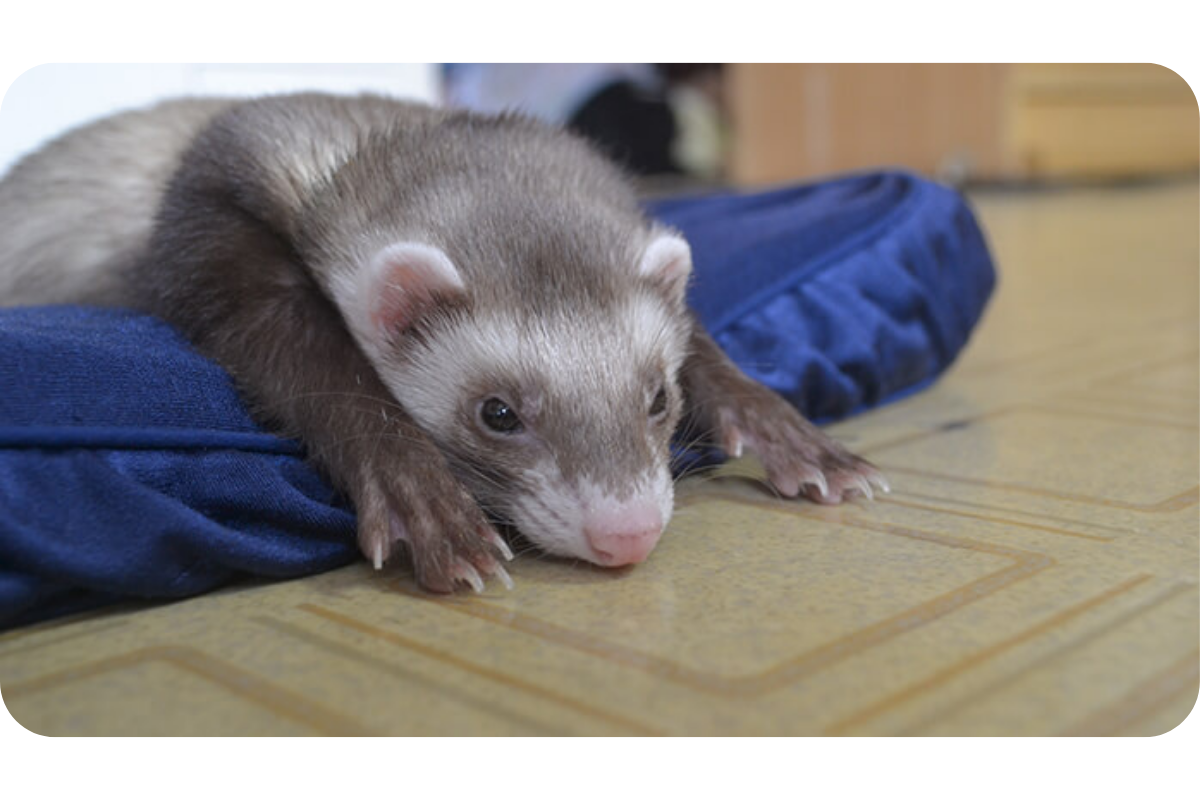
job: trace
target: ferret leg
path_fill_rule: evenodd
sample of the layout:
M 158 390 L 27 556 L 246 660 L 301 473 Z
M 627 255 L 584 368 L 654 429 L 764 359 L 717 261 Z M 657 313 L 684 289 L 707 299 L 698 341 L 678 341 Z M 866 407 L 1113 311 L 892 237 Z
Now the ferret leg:
M 451 592 L 463 583 L 479 590 L 482 577 L 496 577 L 507 586 L 511 583 L 498 558 L 510 555 L 482 511 L 450 471 L 443 454 L 391 396 L 346 329 L 336 308 L 327 300 L 284 241 L 221 195 L 213 193 L 177 199 L 179 216 L 162 227 L 171 232 L 155 239 L 150 262 L 139 278 L 147 288 L 145 307 L 178 325 L 200 350 L 225 367 L 234 377 L 256 418 L 304 441 L 311 459 L 353 500 L 358 514 L 358 544 L 367 560 L 381 567 L 399 541 L 410 551 L 418 584 L 431 591 Z
M 744 375 L 725 354 L 699 323 L 695 321 L 690 344 L 690 356 L 681 373 L 686 405 L 685 424 L 706 435 L 730 457 L 741 457 L 744 447 L 753 450 L 762 462 L 772 486 L 784 496 L 794 497 L 802 493 L 815 502 L 835 504 L 855 495 L 873 498 L 874 490 L 889 491 L 888 483 L 879 470 L 865 460 L 854 455 L 809 422 L 780 396 Z

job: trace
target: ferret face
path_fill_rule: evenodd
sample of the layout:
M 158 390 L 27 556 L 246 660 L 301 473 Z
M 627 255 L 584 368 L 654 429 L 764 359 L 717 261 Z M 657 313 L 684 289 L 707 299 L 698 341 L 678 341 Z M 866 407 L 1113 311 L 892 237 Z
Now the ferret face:
M 403 334 L 377 338 L 373 355 L 384 381 L 417 423 L 435 439 L 459 478 L 490 515 L 515 525 L 527 538 L 547 552 L 611 567 L 640 562 L 651 552 L 671 516 L 673 501 L 669 444 L 683 408 L 678 375 L 687 353 L 690 322 L 681 305 L 691 258 L 681 240 L 669 235 L 649 243 L 639 264 L 630 264 L 628 279 L 606 287 L 602 297 L 582 290 L 518 310 L 473 293 L 447 259 L 428 248 L 414 251 L 420 266 L 385 279 L 419 309 L 440 308 Z M 396 331 L 397 300 L 374 294 L 365 311 L 365 329 Z
M 654 546 L 671 515 L 673 495 L 669 466 L 669 440 L 679 420 L 681 400 L 677 377 L 686 348 L 686 330 L 660 299 L 648 293 L 630 293 L 614 310 L 586 309 L 535 317 L 483 315 L 449 322 L 415 346 L 395 372 L 393 390 L 426 431 L 432 431 L 463 481 L 487 510 L 510 522 L 545 551 L 607 565 L 641 562 Z

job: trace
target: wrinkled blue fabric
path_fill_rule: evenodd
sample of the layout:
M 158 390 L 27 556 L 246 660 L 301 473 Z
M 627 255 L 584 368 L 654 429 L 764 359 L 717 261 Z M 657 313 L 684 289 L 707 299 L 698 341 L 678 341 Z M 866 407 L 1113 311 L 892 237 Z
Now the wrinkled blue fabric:
M 955 191 L 904 172 L 867 174 L 751 195 L 728 194 L 655 203 L 650 210 L 657 218 L 683 231 L 692 245 L 695 275 L 688 301 L 719 344 L 746 373 L 779 392 L 815 421 L 830 421 L 869 408 L 932 380 L 952 362 L 977 322 L 994 287 L 995 274 L 984 238 L 968 206 Z
M 178 598 L 210 590 L 242 575 L 288 579 L 348 563 L 355 557 L 353 512 L 306 462 L 298 443 L 266 433 L 247 415 L 226 372 L 197 354 L 168 324 L 130 312 L 72 307 L 0 310 L 0 627 L 15 626 L 125 598 Z M 696 269 L 689 302 L 719 343 L 747 373 L 780 392 L 809 416 L 828 421 L 880 404 L 928 383 L 946 368 L 965 342 L 993 287 L 994 273 L 982 234 L 957 193 L 905 173 L 879 173 L 749 195 L 726 194 L 651 203 L 651 214 L 682 231 L 692 244 Z
M 127 311 L 64 307 L 10 309 L 0 312 L 0 628 L 89 607 L 122 597 L 175 598 L 207 591 L 239 575 L 291 578 L 348 563 L 353 557 L 354 514 L 303 459 L 298 443 L 263 432 L 247 415 L 226 372 L 200 356 L 166 323 Z

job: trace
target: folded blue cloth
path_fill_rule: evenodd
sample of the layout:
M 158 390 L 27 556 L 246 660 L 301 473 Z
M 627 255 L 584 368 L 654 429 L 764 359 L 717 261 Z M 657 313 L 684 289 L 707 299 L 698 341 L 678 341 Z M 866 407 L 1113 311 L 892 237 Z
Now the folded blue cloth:
M 354 516 L 302 457 L 298 443 L 262 432 L 246 413 L 226 372 L 198 354 L 166 323 L 126 311 L 51 306 L 0 311 L 0 590 L 0 627 L 85 608 L 121 596 L 171 598 L 201 593 L 242 574 L 282 578 L 299 576 L 347 563 L 353 558 Z
M 126 311 L 57 307 L 0 310 L 0 629 L 127 598 L 177 598 L 210 590 L 238 576 L 295 577 L 346 564 L 355 557 L 353 513 L 304 460 L 298 443 L 265 433 L 248 416 L 223 370 L 195 353 L 166 323 Z M 780 392 L 812 418 L 833 419 L 885 402 L 931 381 L 953 360 L 978 319 L 994 284 L 994 271 L 978 227 L 959 195 L 909 174 L 881 173 L 753 195 L 732 194 L 654 202 L 650 213 L 685 233 L 693 245 L 696 275 L 689 300 L 716 339 L 749 374 Z
M 715 339 L 746 373 L 782 394 L 814 421 L 828 422 L 897 398 L 930 383 L 954 360 L 977 322 L 994 287 L 995 274 L 984 238 L 968 206 L 957 192 L 907 173 L 886 172 L 861 175 L 751 195 L 726 194 L 702 199 L 682 199 L 656 203 L 650 212 L 684 232 L 692 246 L 696 277 L 688 300 Z

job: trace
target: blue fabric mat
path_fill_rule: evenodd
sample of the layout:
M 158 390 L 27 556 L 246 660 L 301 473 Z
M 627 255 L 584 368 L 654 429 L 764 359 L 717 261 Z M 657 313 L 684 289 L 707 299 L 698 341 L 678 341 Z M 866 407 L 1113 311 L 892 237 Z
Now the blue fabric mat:
M 995 272 L 979 226 L 960 194 L 939 185 L 905 173 L 876 173 L 750 195 L 731 194 L 656 203 L 651 210 L 656 217 L 684 232 L 692 245 L 696 277 L 688 300 L 720 345 L 751 376 L 778 391 L 816 422 L 831 421 L 879 404 L 928 383 L 949 365 L 965 343 L 995 285 Z
M 246 415 L 225 372 L 196 354 L 167 324 L 124 311 L 57 307 L 0 311 L 0 629 L 127 598 L 176 598 L 207 591 L 240 576 L 294 577 L 326 570 L 355 559 L 353 513 L 303 460 L 298 444 L 265 433 Z M 653 203 L 651 213 L 685 233 L 694 246 L 695 276 L 690 301 L 717 340 L 748 373 L 780 392 L 813 419 L 830 420 L 894 399 L 933 380 L 956 356 L 982 312 L 995 280 L 984 240 L 966 204 L 951 190 L 903 173 L 879 173 L 751 195 L 729 194 Z

